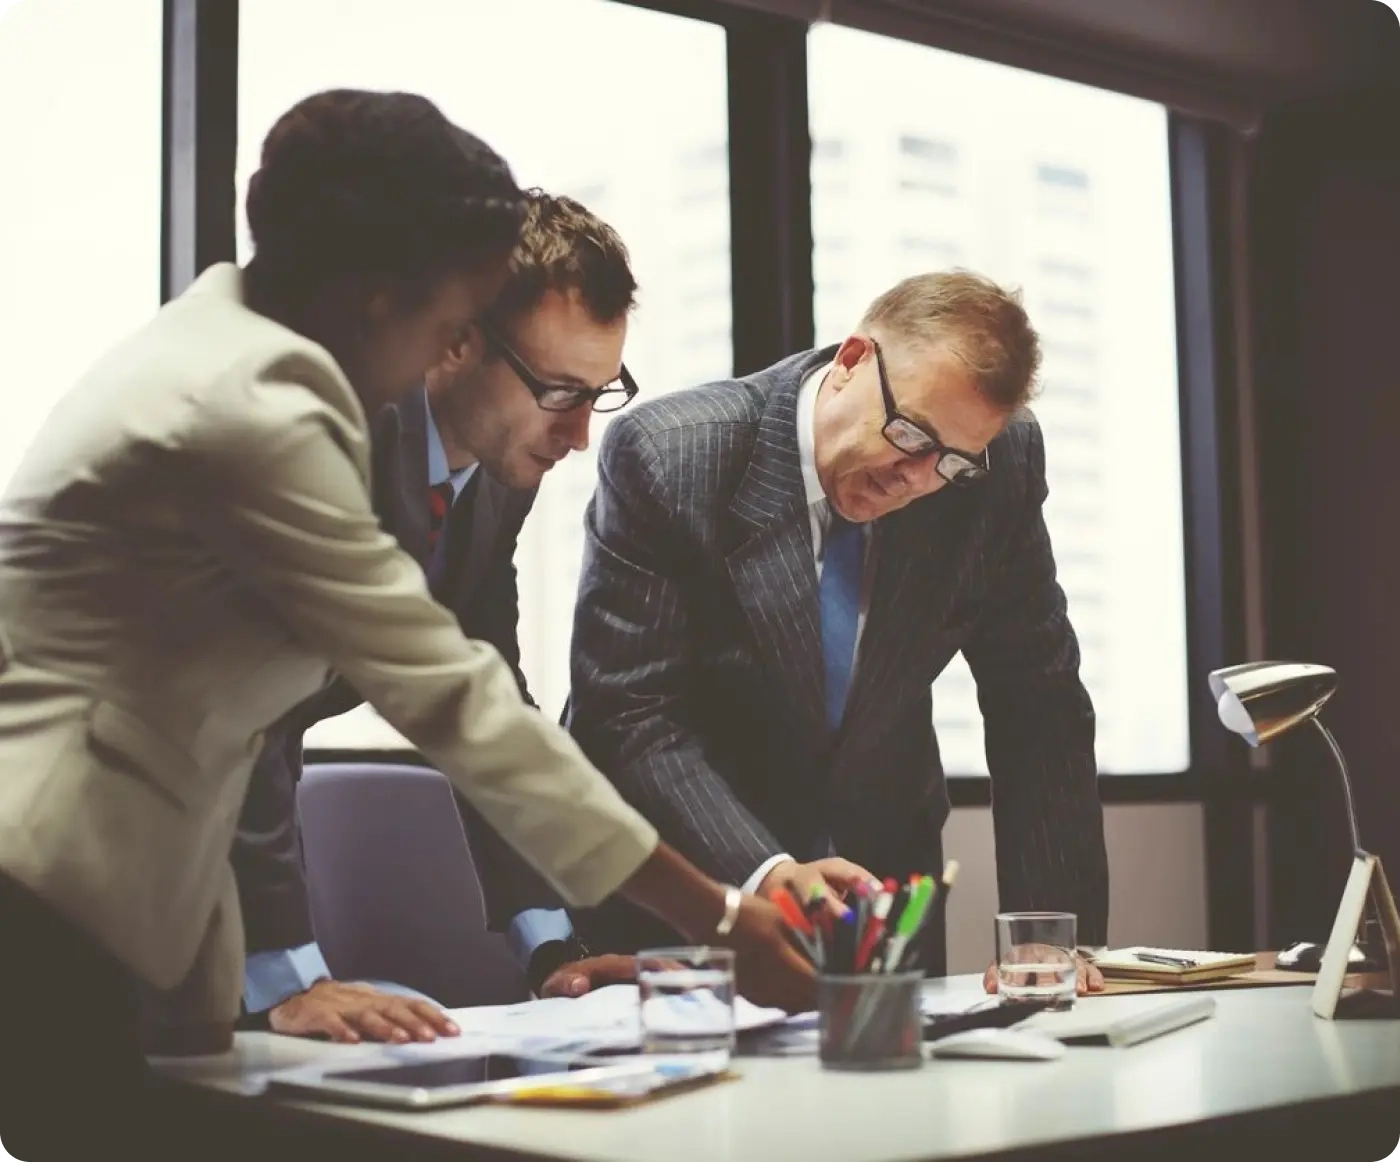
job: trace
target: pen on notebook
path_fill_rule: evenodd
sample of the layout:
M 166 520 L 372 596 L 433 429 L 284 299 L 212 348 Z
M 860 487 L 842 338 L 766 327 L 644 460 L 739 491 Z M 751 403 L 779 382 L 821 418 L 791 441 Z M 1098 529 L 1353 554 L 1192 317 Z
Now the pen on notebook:
M 1198 962 L 1192 958 L 1176 957 L 1164 954 L 1145 951 L 1137 951 L 1133 954 L 1135 959 L 1142 962 L 1167 966 L 1185 968 L 1191 968 L 1198 967 Z

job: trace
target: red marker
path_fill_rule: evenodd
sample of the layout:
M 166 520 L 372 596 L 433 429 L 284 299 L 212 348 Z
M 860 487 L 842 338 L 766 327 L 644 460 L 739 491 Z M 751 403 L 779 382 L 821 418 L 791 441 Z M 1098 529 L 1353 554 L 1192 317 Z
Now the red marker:
M 786 888 L 777 888 L 770 897 L 773 903 L 779 908 L 787 922 L 793 929 L 808 935 L 813 933 L 812 926 L 791 894 Z
M 876 899 L 872 911 L 872 917 L 857 953 L 856 971 L 864 971 L 876 946 L 884 933 L 885 925 L 893 900 L 893 891 L 881 891 Z

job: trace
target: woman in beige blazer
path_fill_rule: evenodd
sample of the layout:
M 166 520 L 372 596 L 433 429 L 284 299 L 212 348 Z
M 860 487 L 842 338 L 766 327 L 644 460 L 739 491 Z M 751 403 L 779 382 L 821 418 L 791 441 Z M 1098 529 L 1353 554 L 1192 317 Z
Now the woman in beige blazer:
M 668 848 L 583 757 L 565 732 L 523 704 L 509 670 L 492 647 L 463 639 L 453 617 L 429 598 L 421 570 L 382 532 L 370 506 L 368 414 L 412 388 L 494 294 L 517 235 L 523 199 L 505 163 L 419 96 L 339 91 L 307 99 L 284 116 L 269 134 L 246 203 L 256 254 L 245 270 L 218 265 L 102 360 L 57 404 L 0 501 L 0 982 L 11 1007 L 0 1041 L 0 1136 L 18 1157 L 39 1157 L 76 1130 L 109 1135 L 123 1113 L 135 1127 L 147 1090 L 135 981 L 171 993 L 185 1025 L 161 1050 L 218 1050 L 228 1046 L 241 995 L 242 933 L 228 856 L 249 773 L 265 729 L 339 672 L 451 779 L 460 792 L 574 904 L 591 905 L 618 891 L 666 918 L 690 939 L 729 943 L 740 950 L 740 989 L 761 1002 L 808 1007 L 813 983 L 770 905 L 713 882 Z

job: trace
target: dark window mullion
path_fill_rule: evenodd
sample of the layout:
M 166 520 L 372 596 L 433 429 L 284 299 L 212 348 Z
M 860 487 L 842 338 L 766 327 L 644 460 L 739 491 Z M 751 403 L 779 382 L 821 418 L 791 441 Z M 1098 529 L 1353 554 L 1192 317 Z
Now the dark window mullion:
M 1250 950 L 1254 947 L 1253 889 L 1254 867 L 1252 786 L 1245 752 L 1219 722 L 1206 679 L 1209 671 L 1243 659 L 1242 559 L 1238 550 L 1238 494 L 1224 468 L 1234 431 L 1229 422 L 1230 379 L 1228 375 L 1229 284 L 1223 233 L 1226 202 L 1219 164 L 1218 129 L 1173 114 L 1170 125 L 1173 221 L 1176 276 L 1187 609 L 1187 648 L 1192 766 L 1200 777 L 1205 829 L 1209 941 L 1212 948 Z
M 811 150 L 808 119 L 806 23 L 755 14 L 735 14 L 727 19 L 732 283 L 734 370 L 737 375 L 758 370 L 793 352 L 811 347 L 814 341 L 810 159 Z
M 161 280 L 161 302 L 177 296 L 210 264 L 235 259 L 235 172 L 237 145 L 238 70 L 238 0 L 164 0 Z

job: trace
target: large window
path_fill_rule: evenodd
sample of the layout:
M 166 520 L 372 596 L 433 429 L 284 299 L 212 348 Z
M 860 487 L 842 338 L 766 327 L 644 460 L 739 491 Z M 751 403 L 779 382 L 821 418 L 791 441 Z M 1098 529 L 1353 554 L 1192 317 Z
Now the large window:
M 815 310 L 818 343 L 836 342 L 855 326 L 869 300 L 898 279 L 919 271 L 963 265 L 1019 287 L 1044 344 L 1043 393 L 1035 406 L 1047 444 L 1049 496 L 1045 514 L 1083 656 L 1082 675 L 1098 711 L 1098 760 L 1104 773 L 1170 772 L 1189 765 L 1183 539 L 1172 236 L 1166 111 L 1158 105 L 934 49 L 822 24 L 809 38 Z M 960 657 L 934 685 L 935 717 L 946 767 L 955 773 L 986 773 L 982 728 L 972 677 Z
M 20 0 L 11 6 L 0 0 L 0 139 L 3 143 L 4 180 L 0 182 L 0 347 L 7 363 L 0 429 L 0 487 L 4 486 L 53 404 L 96 359 L 157 311 L 160 293 L 162 0 Z
M 578 198 L 618 229 L 630 249 L 640 288 L 625 356 L 646 397 L 729 374 L 732 362 L 725 39 L 720 26 L 600 0 L 376 0 L 241 0 L 238 188 L 245 191 L 264 133 L 283 110 L 308 93 L 335 86 L 413 90 L 432 98 L 456 122 L 480 135 L 507 158 L 520 181 Z M 557 716 L 567 693 L 569 650 L 582 547 L 582 520 L 596 475 L 594 450 L 569 456 L 549 474 L 524 528 L 518 556 L 522 666 L 544 713 Z M 394 746 L 400 739 L 365 707 L 312 730 L 309 746 Z M 240 224 L 240 258 L 248 257 L 246 229 Z M 598 416 L 592 430 L 595 447 L 607 418 Z

